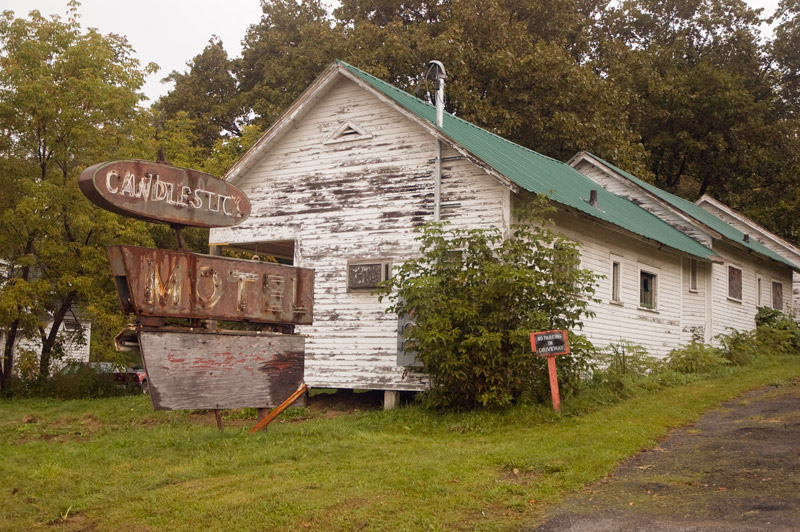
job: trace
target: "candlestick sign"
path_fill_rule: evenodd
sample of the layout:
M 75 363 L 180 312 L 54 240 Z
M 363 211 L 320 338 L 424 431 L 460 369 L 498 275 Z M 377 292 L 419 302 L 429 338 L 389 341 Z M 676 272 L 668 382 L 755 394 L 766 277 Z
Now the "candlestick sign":
M 164 327 L 164 318 L 241 321 L 270 324 L 307 325 L 312 323 L 314 270 L 266 262 L 241 260 L 192 253 L 185 250 L 173 251 L 127 246 L 110 246 L 108 252 L 123 312 L 137 314 L 137 339 L 145 367 L 154 409 L 178 409 L 264 407 L 276 406 L 302 383 L 304 367 L 304 336 L 252 331 L 224 331 L 200 326 L 196 321 L 190 322 L 191 327 Z M 91 201 L 112 212 L 152 222 L 167 223 L 177 229 L 180 248 L 182 226 L 228 227 L 242 222 L 250 215 L 251 205 L 244 193 L 230 183 L 201 172 L 148 161 L 128 160 L 99 163 L 84 170 L 79 179 L 80 188 Z

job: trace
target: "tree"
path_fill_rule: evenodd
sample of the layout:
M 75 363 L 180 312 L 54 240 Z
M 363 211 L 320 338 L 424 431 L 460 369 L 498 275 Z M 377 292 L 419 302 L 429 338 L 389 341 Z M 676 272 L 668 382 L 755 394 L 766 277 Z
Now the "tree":
M 5 387 L 13 369 L 12 348 L 21 335 L 40 339 L 39 370 L 42 377 L 48 375 L 51 359 L 59 354 L 61 324 L 73 307 L 80 303 L 91 317 L 110 319 L 107 305 L 113 290 L 104 247 L 112 242 L 151 242 L 142 223 L 121 220 L 116 215 L 91 207 L 76 185 L 79 171 L 97 161 L 142 155 L 150 132 L 146 114 L 138 105 L 144 78 L 155 66 L 141 68 L 125 38 L 114 35 L 102 36 L 94 30 L 82 31 L 78 21 L 77 2 L 70 2 L 67 21 L 55 16 L 47 18 L 32 10 L 27 20 L 5 10 L 0 18 L 0 130 L 4 139 L 0 147 L 4 207 L 0 224 L 0 261 L 4 275 L 0 287 L 0 325 L 6 332 L 2 380 Z
M 432 380 L 428 401 L 432 406 L 448 408 L 473 408 L 477 406 L 506 406 L 547 381 L 545 368 L 531 355 L 530 332 L 563 329 L 576 333 L 582 326 L 582 318 L 593 316 L 588 307 L 593 298 L 595 278 L 590 270 L 580 269 L 577 245 L 547 228 L 551 222 L 542 217 L 550 212 L 545 198 L 537 198 L 505 239 L 500 229 L 457 229 L 441 223 L 432 223 L 423 227 L 420 237 L 420 256 L 405 261 L 379 292 L 393 303 L 388 310 L 412 321 L 414 325 L 406 330 L 407 348 L 414 351 Z M 561 366 L 561 380 L 574 380 L 580 371 L 586 369 L 586 361 L 578 352 Z M 586 346 L 585 340 L 574 343 Z
M 343 35 L 336 29 L 320 0 L 276 0 L 262 3 L 264 13 L 260 22 L 249 27 L 244 40 L 244 47 L 237 74 L 244 102 L 255 114 L 254 123 L 263 129 L 272 124 L 329 63 L 340 57 L 343 46 Z
M 168 94 L 160 98 L 153 107 L 160 112 L 159 121 L 163 122 L 175 119 L 184 122 L 178 115 L 185 113 L 191 122 L 191 132 L 194 138 L 194 147 L 203 149 L 205 156 L 209 156 L 216 140 L 222 135 L 240 136 L 246 111 L 240 100 L 242 99 L 234 73 L 235 62 L 229 59 L 221 41 L 212 38 L 204 50 L 187 63 L 190 69 L 184 73 L 173 71 L 163 80 L 175 82 L 175 86 Z

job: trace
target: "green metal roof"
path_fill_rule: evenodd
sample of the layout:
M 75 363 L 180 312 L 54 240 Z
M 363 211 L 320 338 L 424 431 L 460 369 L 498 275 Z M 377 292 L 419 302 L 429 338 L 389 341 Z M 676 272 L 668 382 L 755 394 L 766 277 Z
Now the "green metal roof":
M 705 259 L 717 258 L 717 254 L 657 217 L 626 199 L 607 191 L 568 165 L 516 144 L 448 113 L 444 113 L 443 128 L 438 128 L 445 137 L 470 153 L 525 190 L 549 196 L 552 200 L 674 249 Z M 435 125 L 435 107 L 387 83 L 341 61 L 337 63 L 411 113 Z M 597 207 L 591 206 L 588 202 L 591 190 L 597 190 Z
M 604 160 L 586 151 L 585 153 L 646 190 L 671 206 L 719 233 L 724 237 L 762 255 L 791 267 L 795 270 L 800 271 L 800 267 L 771 250 L 753 238 L 745 242 L 744 233 L 695 203 L 665 191 L 640 179 Z

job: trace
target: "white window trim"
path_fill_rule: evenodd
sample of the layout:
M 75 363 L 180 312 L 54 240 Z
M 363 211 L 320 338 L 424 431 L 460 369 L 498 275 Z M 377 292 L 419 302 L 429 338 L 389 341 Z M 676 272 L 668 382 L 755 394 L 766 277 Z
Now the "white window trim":
M 744 271 L 742 267 L 736 264 L 732 263 L 727 263 L 725 268 L 726 276 L 726 296 L 727 300 L 738 303 L 742 303 L 744 295 Z M 732 297 L 730 294 L 730 268 L 734 268 L 740 271 L 740 289 L 742 296 L 739 298 Z
M 764 276 L 757 273 L 756 276 L 756 307 L 759 308 L 764 307 L 763 303 L 764 299 L 763 297 L 764 283 Z
M 699 279 L 699 261 L 694 258 L 689 258 L 688 269 L 688 291 L 691 293 L 698 293 Z M 694 267 L 694 277 L 692 274 L 693 265 Z M 694 280 L 694 288 L 692 284 Z
M 624 306 L 622 285 L 623 283 L 623 257 L 619 255 L 610 254 L 609 265 L 610 276 L 609 291 L 609 303 L 615 305 Z M 618 297 L 615 300 L 614 293 L 614 265 L 615 263 L 619 265 L 618 285 L 617 286 Z
M 660 273 L 659 269 L 645 264 L 640 264 L 638 270 L 637 287 L 638 285 L 638 297 L 637 306 L 638 310 L 659 313 L 659 281 Z M 653 276 L 653 306 L 651 307 L 642 306 L 641 301 L 641 286 L 642 272 Z

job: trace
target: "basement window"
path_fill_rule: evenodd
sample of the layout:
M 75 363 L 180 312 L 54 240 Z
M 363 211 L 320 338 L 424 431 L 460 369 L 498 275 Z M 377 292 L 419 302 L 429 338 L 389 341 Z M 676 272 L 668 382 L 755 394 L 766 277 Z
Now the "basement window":
M 742 270 L 736 266 L 728 265 L 728 298 L 740 302 L 742 301 Z
M 657 302 L 657 274 L 645 271 L 640 271 L 640 308 L 651 310 L 655 310 Z
M 363 290 L 372 290 L 378 287 L 379 283 L 388 279 L 391 277 L 391 261 L 385 261 L 378 260 L 374 261 L 368 261 L 348 262 L 347 269 L 347 283 L 348 291 Z

